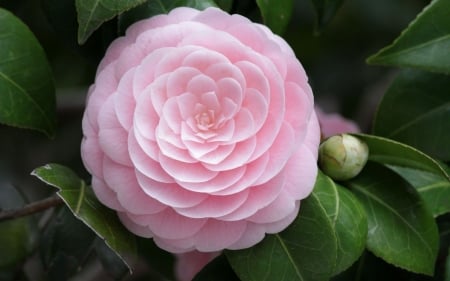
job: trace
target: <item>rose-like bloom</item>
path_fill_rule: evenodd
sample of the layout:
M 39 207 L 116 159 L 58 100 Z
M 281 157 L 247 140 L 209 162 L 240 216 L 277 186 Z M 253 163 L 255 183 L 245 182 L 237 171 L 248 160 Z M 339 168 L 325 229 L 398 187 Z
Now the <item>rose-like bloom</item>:
M 315 109 L 320 125 L 322 138 L 325 139 L 330 137 L 334 135 L 345 133 L 355 133 L 360 132 L 360 130 L 356 123 L 351 120 L 347 119 L 336 113 L 327 113 L 323 112 L 320 108 L 316 106 Z
M 187 8 L 178 8 L 169 13 L 135 23 L 127 30 L 126 35 L 113 42 L 99 66 L 94 84 L 90 88 L 83 123 L 84 138 L 81 149 L 84 164 L 92 176 L 92 186 L 99 200 L 108 207 L 115 209 L 124 225 L 135 234 L 145 237 L 152 237 L 161 248 L 176 253 L 195 250 L 206 252 L 250 247 L 263 239 L 265 233 L 276 233 L 287 227 L 298 214 L 301 199 L 309 195 L 313 187 L 317 171 L 317 157 L 320 134 L 318 122 L 314 112 L 313 96 L 303 68 L 288 45 L 265 27 L 238 15 L 230 15 L 216 8 L 210 8 L 203 11 Z

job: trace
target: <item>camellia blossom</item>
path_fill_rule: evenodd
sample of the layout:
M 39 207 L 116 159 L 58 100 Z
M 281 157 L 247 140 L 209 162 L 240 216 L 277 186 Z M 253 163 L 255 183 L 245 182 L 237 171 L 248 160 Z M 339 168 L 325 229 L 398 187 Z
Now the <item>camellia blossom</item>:
M 216 8 L 209 8 L 203 11 L 187 8 L 176 8 L 167 15 L 160 15 L 136 23 L 127 30 L 126 35 L 115 40 L 109 48 L 99 66 L 94 84 L 90 87 L 83 122 L 84 135 L 81 151 L 85 166 L 92 175 L 93 190 L 101 202 L 116 211 L 124 225 L 135 234 L 153 239 L 161 248 L 174 253 L 194 251 L 209 252 L 250 247 L 262 240 L 266 233 L 276 233 L 287 227 L 297 216 L 301 200 L 311 193 L 317 173 L 317 159 L 320 131 L 314 108 L 313 96 L 304 70 L 289 46 L 267 28 L 238 15 L 230 15 Z
M 329 138 L 334 135 L 345 133 L 356 133 L 361 132 L 357 124 L 351 120 L 347 119 L 343 117 L 337 113 L 327 113 L 323 112 L 320 108 L 316 106 L 315 111 L 318 118 L 321 129 L 321 134 L 323 139 Z

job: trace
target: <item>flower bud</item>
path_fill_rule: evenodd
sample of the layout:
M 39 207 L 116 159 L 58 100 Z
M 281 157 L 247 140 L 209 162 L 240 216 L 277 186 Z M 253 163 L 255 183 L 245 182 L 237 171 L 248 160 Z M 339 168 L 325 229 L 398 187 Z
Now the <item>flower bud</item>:
M 319 150 L 319 165 L 323 172 L 335 180 L 348 180 L 358 175 L 365 165 L 368 158 L 368 145 L 356 137 L 346 134 L 331 136 L 321 144 Z

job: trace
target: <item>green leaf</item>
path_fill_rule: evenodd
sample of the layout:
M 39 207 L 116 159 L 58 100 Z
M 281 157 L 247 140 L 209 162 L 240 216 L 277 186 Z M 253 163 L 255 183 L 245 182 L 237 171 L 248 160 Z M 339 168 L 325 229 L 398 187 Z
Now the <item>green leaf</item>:
M 164 0 L 166 1 L 158 0 L 149 0 L 143 4 L 124 13 L 119 16 L 119 28 L 123 34 L 127 27 L 139 20 L 145 19 L 155 15 L 164 14 L 168 14 L 172 10 L 178 7 L 189 7 L 194 8 L 199 10 L 203 10 L 209 7 L 217 7 L 214 1 L 210 0 Z
M 414 169 L 391 166 L 389 167 L 391 168 L 409 182 L 419 193 L 426 203 L 427 206 L 435 217 L 450 212 L 450 182 L 447 178 L 431 173 Z
M 339 8 L 341 7 L 344 0 L 311 0 L 316 12 L 316 29 L 319 30 L 321 29 L 329 23 L 336 13 Z
M 405 67 L 411 67 L 436 72 L 450 74 L 450 56 L 448 55 L 450 47 L 450 18 L 449 14 L 450 8 L 450 2 L 447 0 L 434 0 L 421 12 L 392 44 L 379 51 L 378 53 L 368 58 L 367 63 L 374 64 L 391 65 Z
M 450 160 L 450 97 L 449 93 L 450 85 L 450 77 L 446 75 L 426 72 L 415 70 L 407 70 L 400 73 L 388 90 L 384 96 L 379 106 L 374 124 L 374 134 L 397 140 L 417 148 L 432 156 L 440 159 L 446 161 Z
M 412 147 L 402 143 L 378 136 L 362 134 L 355 134 L 353 135 L 365 141 L 369 148 L 369 160 L 384 164 L 386 164 L 403 167 L 413 168 L 434 173 L 450 179 L 449 175 L 437 161 L 420 151 Z
M 88 226 L 100 237 L 105 240 L 107 245 L 118 255 L 131 270 L 130 266 L 124 258 L 125 254 L 136 254 L 136 243 L 134 235 L 126 230 L 119 220 L 115 212 L 101 204 L 97 199 L 92 189 L 83 182 L 73 171 L 68 168 L 58 164 L 49 164 L 36 169 L 31 173 L 44 182 L 59 189 L 58 194 L 65 202 L 76 217 L 82 221 Z
M 317 196 L 313 195 L 301 201 L 300 213 L 294 222 L 286 229 L 278 234 L 268 235 L 258 244 L 250 248 L 236 251 L 226 251 L 227 257 L 232 267 L 235 271 L 242 281 L 259 281 L 263 280 L 296 281 L 313 281 L 328 280 L 333 272 L 337 255 L 337 244 L 335 235 L 327 213 L 323 207 Z
M 123 280 L 125 276 L 129 273 L 127 266 L 123 262 L 115 253 L 110 247 L 106 245 L 105 241 L 102 240 L 97 237 L 94 242 L 94 248 L 97 255 L 105 271 L 110 276 L 115 280 Z
M 66 280 L 74 276 L 79 269 L 83 267 L 83 264 L 92 252 L 92 246 L 96 236 L 85 224 L 73 216 L 72 212 L 66 207 L 59 210 L 52 218 L 46 227 L 42 234 L 40 242 L 40 251 L 41 257 L 45 270 L 45 280 L 53 281 Z
M 34 129 L 42 132 L 51 137 L 54 133 L 56 122 L 56 112 L 55 93 L 52 75 L 49 65 L 44 52 L 39 43 L 27 26 L 11 13 L 5 10 L 0 8 L 0 123 L 16 127 Z
M 79 25 L 78 32 L 78 40 L 79 44 L 83 44 L 93 32 L 105 22 L 124 12 L 145 2 L 147 0 L 75 0 Z
M 8 268 L 13 268 L 17 263 L 21 261 L 31 252 L 34 238 L 32 234 L 32 227 L 30 219 L 25 217 L 17 219 L 0 222 L 0 271 L 4 270 Z M 14 209 L 23 206 L 24 202 L 19 192 L 13 187 L 9 185 L 2 184 L 0 191 L 0 211 Z
M 367 243 L 367 248 L 376 255 L 388 262 L 409 271 L 431 275 L 433 274 L 438 250 L 439 237 L 437 227 L 433 217 L 415 189 L 394 172 L 379 164 L 369 162 L 363 170 L 361 174 L 354 179 L 345 183 L 354 193 L 361 202 L 367 213 L 369 227 Z
M 360 257 L 364 250 L 366 243 L 368 226 L 365 211 L 359 202 L 352 193 L 345 188 L 337 184 L 327 176 L 320 172 L 315 185 L 313 196 L 317 197 L 324 208 L 329 218 L 337 240 L 337 255 L 336 264 L 333 275 L 340 273 L 349 267 Z
M 273 32 L 278 34 L 282 34 L 286 28 L 291 18 L 294 2 L 293 0 L 256 0 L 258 6 L 261 12 L 264 22 Z

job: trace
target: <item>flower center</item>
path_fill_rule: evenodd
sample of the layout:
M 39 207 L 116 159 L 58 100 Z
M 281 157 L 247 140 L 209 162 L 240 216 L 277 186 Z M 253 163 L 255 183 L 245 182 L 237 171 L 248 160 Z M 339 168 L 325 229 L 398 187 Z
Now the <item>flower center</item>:
M 202 131 L 206 131 L 208 130 L 215 125 L 215 114 L 213 110 L 209 110 L 202 112 L 195 115 L 195 119 L 197 124 L 197 128 Z

